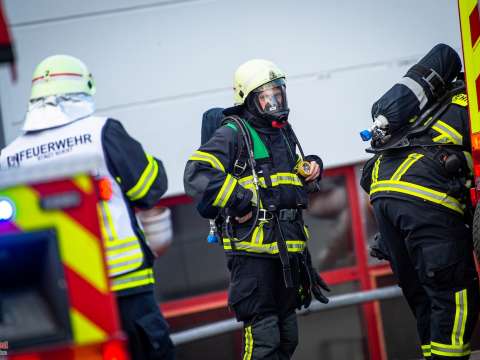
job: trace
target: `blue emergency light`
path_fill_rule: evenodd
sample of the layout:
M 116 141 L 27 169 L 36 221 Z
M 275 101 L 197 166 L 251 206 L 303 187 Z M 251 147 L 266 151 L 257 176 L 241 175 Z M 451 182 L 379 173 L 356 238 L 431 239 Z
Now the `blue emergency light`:
M 11 220 L 14 216 L 15 212 L 15 207 L 12 201 L 6 198 L 0 198 L 0 221 L 7 221 Z

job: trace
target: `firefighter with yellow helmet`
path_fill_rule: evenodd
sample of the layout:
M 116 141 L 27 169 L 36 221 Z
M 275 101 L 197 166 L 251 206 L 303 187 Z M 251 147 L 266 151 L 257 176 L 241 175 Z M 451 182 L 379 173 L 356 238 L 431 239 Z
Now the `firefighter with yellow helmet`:
M 215 221 L 221 234 L 221 242 L 226 254 L 230 278 L 228 303 L 235 313 L 237 320 L 244 322 L 244 359 L 291 359 L 298 342 L 298 333 L 295 309 L 310 304 L 312 295 L 322 302 L 328 302 L 321 289 L 329 289 L 313 268 L 307 247 L 308 231 L 303 222 L 302 213 L 308 202 L 308 192 L 317 190 L 322 171 L 322 160 L 317 156 L 305 156 L 288 120 L 289 111 L 286 92 L 285 73 L 269 60 L 254 59 L 246 62 L 237 69 L 234 79 L 234 106 L 223 111 L 224 117 L 223 123 L 205 143 L 190 158 L 185 168 L 184 183 L 186 192 L 199 200 L 198 208 L 201 215 Z
M 139 142 L 129 136 L 119 121 L 109 118 L 95 115 L 95 104 L 92 97 L 95 92 L 95 83 L 85 64 L 77 58 L 66 55 L 55 55 L 44 59 L 36 68 L 33 75 L 30 100 L 23 127 L 24 133 L 1 151 L 0 169 L 25 167 L 59 161 L 79 161 L 86 156 L 95 156 L 100 159 L 96 175 L 103 185 L 100 206 L 100 224 L 105 243 L 107 264 L 112 288 L 116 292 L 122 326 L 128 337 L 132 359 L 174 359 L 173 345 L 170 339 L 167 325 L 153 296 L 153 255 L 147 245 L 134 213 L 134 208 L 151 208 L 158 202 L 167 189 L 167 177 L 161 161 L 146 153 Z M 87 258 L 89 254 L 77 254 Z

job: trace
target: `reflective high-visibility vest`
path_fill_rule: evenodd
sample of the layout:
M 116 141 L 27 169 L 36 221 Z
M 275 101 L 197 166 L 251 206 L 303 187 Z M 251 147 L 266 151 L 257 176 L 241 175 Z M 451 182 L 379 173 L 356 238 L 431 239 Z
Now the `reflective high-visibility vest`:
M 110 198 L 100 201 L 99 209 L 99 219 L 105 246 L 109 275 L 112 279 L 113 290 L 123 290 L 139 286 L 150 284 L 154 282 L 152 268 L 144 268 L 144 253 L 139 239 L 132 226 L 129 206 L 126 202 L 120 187 L 108 169 L 102 144 L 102 130 L 108 118 L 92 116 L 87 118 L 75 121 L 67 125 L 38 132 L 29 132 L 19 137 L 2 151 L 0 160 L 2 168 L 23 167 L 61 160 L 68 161 L 76 161 L 86 157 L 96 157 L 100 159 L 96 174 L 97 179 L 106 179 L 111 185 L 112 192 Z

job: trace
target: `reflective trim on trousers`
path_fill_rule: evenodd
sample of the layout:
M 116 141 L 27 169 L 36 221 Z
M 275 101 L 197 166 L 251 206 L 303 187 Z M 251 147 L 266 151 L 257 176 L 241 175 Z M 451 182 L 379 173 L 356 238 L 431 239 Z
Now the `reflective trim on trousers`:
M 244 337 L 244 355 L 242 359 L 245 360 L 250 360 L 252 359 L 253 349 L 253 343 L 252 326 L 247 326 L 246 328 L 245 326 Z
M 464 289 L 455 293 L 455 301 L 456 307 L 454 323 L 451 338 L 453 345 L 462 345 L 466 323 L 468 315 L 468 306 L 467 289 Z
M 434 342 L 432 340 L 431 345 L 431 351 L 432 355 L 437 355 L 449 357 L 461 357 L 469 355 L 471 353 L 470 344 L 453 345 Z

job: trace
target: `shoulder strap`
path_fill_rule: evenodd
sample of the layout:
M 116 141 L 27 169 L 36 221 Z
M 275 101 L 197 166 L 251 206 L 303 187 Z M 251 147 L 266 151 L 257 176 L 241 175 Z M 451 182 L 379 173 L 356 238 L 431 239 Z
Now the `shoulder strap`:
M 256 130 L 246 121 L 241 120 L 250 134 L 251 138 L 252 138 L 254 155 L 255 160 L 270 158 L 267 148 Z M 226 126 L 229 127 L 238 132 L 237 126 L 233 123 L 228 121 L 228 117 L 224 119 L 224 124 L 226 121 Z M 237 158 L 240 158 L 241 153 L 237 153 Z M 239 148 L 242 147 L 243 149 L 243 143 L 241 146 L 239 143 Z

